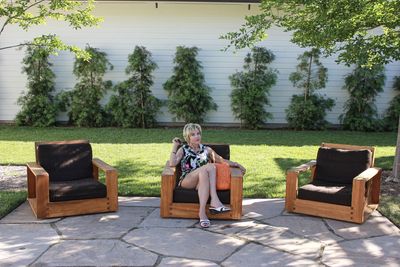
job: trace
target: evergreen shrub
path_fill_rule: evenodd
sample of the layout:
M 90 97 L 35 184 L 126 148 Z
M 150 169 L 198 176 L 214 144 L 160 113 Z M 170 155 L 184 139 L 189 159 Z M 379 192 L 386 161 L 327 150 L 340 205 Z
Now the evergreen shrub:
M 276 84 L 277 76 L 277 71 L 268 66 L 275 58 L 273 53 L 265 48 L 261 47 L 256 47 L 245 57 L 244 71 L 238 72 L 229 77 L 233 88 L 231 95 L 231 104 L 233 112 L 236 118 L 240 120 L 245 127 L 256 129 L 268 119 L 272 118 L 272 114 L 265 110 L 265 106 L 270 106 L 269 95 L 269 91 L 272 86 Z

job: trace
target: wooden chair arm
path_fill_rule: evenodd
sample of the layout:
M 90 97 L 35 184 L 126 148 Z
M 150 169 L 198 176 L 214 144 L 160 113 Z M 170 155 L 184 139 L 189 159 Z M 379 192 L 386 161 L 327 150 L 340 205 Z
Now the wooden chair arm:
M 231 178 L 243 179 L 241 178 L 243 178 L 243 174 L 241 170 L 238 168 L 234 167 L 230 167 L 231 174 Z
M 167 161 L 164 168 L 163 173 L 162 171 L 162 176 L 175 176 L 176 168 L 177 167 L 172 167 L 169 165 L 169 161 Z
M 92 160 L 92 164 L 96 167 L 102 170 L 107 173 L 108 172 L 116 172 L 116 169 L 110 165 L 97 158 L 93 158 Z
M 367 169 L 354 178 L 354 180 L 364 180 L 366 182 L 373 178 L 381 172 L 381 168 L 373 167 Z
M 168 217 L 169 215 L 169 211 L 171 203 L 172 205 L 173 199 L 173 191 L 175 187 L 176 183 L 176 168 L 174 167 L 170 167 L 169 165 L 169 161 L 167 161 L 161 176 L 161 194 L 160 213 L 161 217 Z
M 47 171 L 41 166 L 37 163 L 27 163 L 27 180 L 28 194 L 28 198 L 36 198 L 37 208 L 37 216 L 44 216 L 46 203 L 50 202 L 49 201 L 49 175 Z
M 165 165 L 164 169 L 162 173 L 162 185 L 164 188 L 164 190 L 167 190 L 169 194 L 170 193 L 172 194 L 174 187 L 175 189 L 176 177 L 176 167 L 170 167 L 169 165 L 169 161 L 167 161 Z
M 28 171 L 29 171 L 34 175 L 36 179 L 39 177 L 49 176 L 49 175 L 45 169 L 41 166 L 38 164 L 34 162 L 30 162 L 32 163 L 27 163 L 27 165 Z
M 299 166 L 295 167 L 293 167 L 287 170 L 287 173 L 291 172 L 298 173 L 306 171 L 316 166 L 316 160 L 312 160 L 308 162 Z

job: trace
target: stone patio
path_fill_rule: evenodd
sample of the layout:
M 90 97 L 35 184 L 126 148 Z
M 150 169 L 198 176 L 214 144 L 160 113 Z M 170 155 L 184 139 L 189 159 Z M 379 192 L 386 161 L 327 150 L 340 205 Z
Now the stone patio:
M 244 215 L 241 221 L 212 221 L 212 227 L 202 230 L 195 219 L 163 219 L 159 217 L 159 198 L 131 197 L 119 197 L 120 208 L 118 212 L 43 220 L 36 220 L 26 202 L 0 221 L 0 266 L 7 266 L 356 266 L 400 266 L 400 230 L 387 219 L 377 212 L 362 225 L 287 213 L 283 211 L 284 199 L 244 199 Z

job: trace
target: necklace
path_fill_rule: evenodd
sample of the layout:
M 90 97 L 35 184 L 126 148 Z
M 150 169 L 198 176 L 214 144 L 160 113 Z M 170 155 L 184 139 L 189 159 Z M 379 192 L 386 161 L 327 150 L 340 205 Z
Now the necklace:
M 200 152 L 200 144 L 197 148 L 193 148 L 195 147 L 189 145 L 189 146 L 192 150 L 194 152 L 197 154 Z

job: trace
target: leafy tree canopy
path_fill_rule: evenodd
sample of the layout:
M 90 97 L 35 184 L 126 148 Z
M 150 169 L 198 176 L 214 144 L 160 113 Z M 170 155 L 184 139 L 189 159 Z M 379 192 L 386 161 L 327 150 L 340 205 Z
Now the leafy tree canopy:
M 94 0 L 83 1 L 63 0 L 0 0 L 0 39 L 7 26 L 14 24 L 19 26 L 22 29 L 28 31 L 31 26 L 44 25 L 49 19 L 61 20 L 66 21 L 70 27 L 77 29 L 94 26 L 103 20 L 96 17 L 91 14 L 94 8 Z M 29 45 L 42 46 L 47 46 L 52 54 L 57 54 L 57 50 L 68 50 L 75 53 L 79 57 L 89 58 L 89 54 L 83 50 L 75 46 L 65 44 L 60 38 L 53 34 L 38 36 L 33 41 L 4 47 L 0 47 L 0 50 L 16 47 Z
M 385 64 L 394 60 L 400 60 L 400 0 L 311 0 L 307 1 L 299 0 L 262 0 L 260 7 L 260 14 L 246 17 L 246 21 L 238 31 L 225 34 L 222 38 L 230 40 L 230 46 L 241 48 L 253 45 L 257 42 L 266 38 L 266 31 L 273 25 L 281 27 L 287 31 L 293 31 L 292 41 L 302 47 L 317 47 L 327 56 L 338 53 L 338 61 L 349 65 L 355 63 L 369 67 L 378 64 Z

